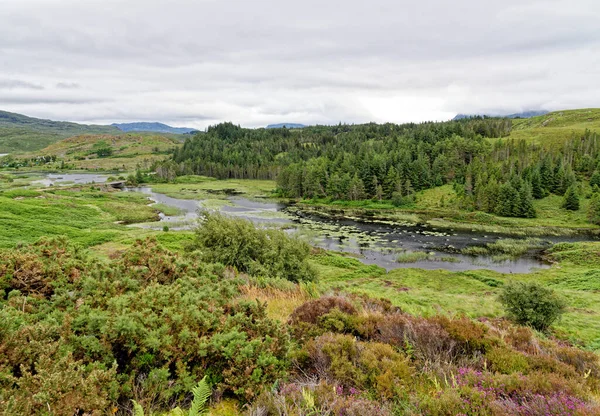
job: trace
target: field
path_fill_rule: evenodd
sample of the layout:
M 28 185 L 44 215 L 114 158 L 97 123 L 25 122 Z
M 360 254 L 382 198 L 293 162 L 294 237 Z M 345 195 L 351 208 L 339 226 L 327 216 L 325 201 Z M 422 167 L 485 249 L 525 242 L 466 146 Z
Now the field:
M 17 114 L 0 111 L 0 153 L 15 153 L 35 151 L 41 150 L 47 146 L 66 138 L 73 136 L 85 134 L 115 134 L 119 132 L 117 128 L 109 126 L 94 126 L 65 122 L 60 122 L 33 118 Z
M 538 116 L 527 119 L 517 119 L 513 120 L 513 129 L 509 137 L 513 139 L 523 139 L 528 141 L 546 145 L 553 147 L 558 147 L 562 144 L 564 140 L 576 136 L 580 136 L 587 130 L 595 132 L 600 131 L 600 109 L 584 109 L 580 110 L 568 110 L 553 112 L 542 116 Z

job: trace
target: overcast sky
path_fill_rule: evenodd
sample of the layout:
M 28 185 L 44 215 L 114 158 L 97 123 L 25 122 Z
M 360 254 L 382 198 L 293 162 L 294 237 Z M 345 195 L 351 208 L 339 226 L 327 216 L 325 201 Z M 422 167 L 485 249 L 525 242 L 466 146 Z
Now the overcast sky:
M 491 1 L 487 0 L 294 0 L 0 0 L 0 109 L 50 119 L 99 123 L 153 121 L 199 128 L 221 121 L 231 121 L 251 128 L 279 122 L 322 123 L 445 120 L 459 113 L 508 113 L 531 109 L 551 110 L 600 106 L 600 0 Z

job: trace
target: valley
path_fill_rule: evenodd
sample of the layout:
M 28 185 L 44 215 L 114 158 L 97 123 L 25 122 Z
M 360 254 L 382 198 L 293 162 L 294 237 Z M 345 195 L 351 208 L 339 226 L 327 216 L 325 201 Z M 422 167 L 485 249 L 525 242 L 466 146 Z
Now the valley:
M 190 391 L 204 375 L 221 398 L 212 402 L 210 413 L 216 415 L 250 414 L 264 405 L 306 415 L 312 400 L 329 409 L 370 409 L 368 414 L 500 414 L 513 405 L 525 406 L 534 394 L 546 409 L 573 402 L 579 414 L 596 414 L 600 372 L 600 228 L 597 215 L 600 111 L 580 110 L 511 121 L 480 119 L 409 126 L 373 125 L 244 130 L 226 123 L 183 141 L 170 135 L 142 132 L 73 135 L 34 151 L 14 152 L 0 157 L 0 273 L 3 293 L 0 334 L 12 361 L 0 362 L 0 371 L 10 383 L 0 384 L 0 405 L 14 414 L 34 413 L 46 404 L 26 397 L 24 391 L 44 392 L 55 415 L 68 410 L 70 400 L 88 409 L 111 408 L 113 414 L 132 414 L 132 400 L 158 415 L 176 415 L 174 408 L 189 406 Z M 562 317 L 543 328 L 515 322 L 500 299 L 508 287 L 533 283 L 551 291 L 566 303 Z M 64 390 L 35 382 L 37 370 L 63 378 Z M 27 363 L 24 340 L 8 344 L 8 339 L 35 339 L 32 370 L 13 367 Z M 67 383 L 66 379 L 84 379 L 95 387 L 93 393 Z M 564 208 L 569 190 L 576 192 L 578 209 Z M 493 394 L 481 397 L 479 383 L 494 387 Z M 553 183 L 543 180 L 537 189 L 536 176 L 551 173 Z M 343 153 L 335 144 L 347 139 Z

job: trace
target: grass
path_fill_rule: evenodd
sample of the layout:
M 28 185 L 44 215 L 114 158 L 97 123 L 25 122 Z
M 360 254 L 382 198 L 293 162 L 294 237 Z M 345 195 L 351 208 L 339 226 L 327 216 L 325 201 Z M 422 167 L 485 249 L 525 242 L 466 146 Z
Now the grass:
M 502 239 L 493 243 L 489 243 L 484 246 L 473 246 L 467 247 L 461 250 L 462 254 L 473 255 L 496 256 L 505 255 L 509 258 L 514 258 L 519 257 L 534 249 L 542 249 L 546 244 L 541 239 L 535 238 L 529 238 L 525 239 Z
M 156 192 L 162 193 L 173 198 L 188 199 L 196 199 L 223 200 L 227 198 L 229 192 L 233 189 L 246 197 L 263 198 L 271 195 L 276 186 L 275 181 L 265 180 L 238 180 L 234 179 L 222 180 L 200 176 L 183 176 L 177 178 L 176 183 L 160 184 L 152 184 L 152 189 Z
M 414 251 L 416 252 L 406 252 L 402 253 L 397 256 L 396 261 L 399 263 L 414 263 L 422 260 L 426 260 L 430 258 L 431 257 L 429 253 L 418 251 Z
M 18 114 L 0 111 L 0 153 L 6 153 L 25 152 L 39 150 L 53 143 L 65 138 L 77 135 L 86 134 L 118 134 L 119 130 L 115 127 L 111 126 L 85 125 L 73 123 L 52 121 L 33 118 Z
M 30 153 L 20 154 L 18 158 L 31 158 L 42 155 L 52 155 L 57 156 L 57 161 L 47 167 L 58 169 L 64 164 L 72 168 L 91 170 L 97 170 L 132 171 L 139 167 L 148 168 L 156 161 L 168 158 L 171 150 L 182 143 L 173 135 L 146 133 L 126 133 L 120 132 L 120 134 L 90 134 L 74 136 L 52 143 L 43 149 Z M 112 155 L 107 157 L 99 157 L 97 153 L 98 148 L 104 148 L 109 147 L 112 151 Z
M 551 195 L 540 200 L 535 200 L 534 204 L 537 214 L 537 218 L 516 218 L 502 217 L 478 211 L 474 212 L 462 210 L 458 205 L 456 194 L 450 184 L 426 190 L 417 193 L 414 204 L 392 209 L 384 202 L 358 201 L 337 201 L 317 200 L 301 201 L 299 206 L 308 210 L 315 209 L 336 216 L 359 219 L 389 221 L 399 223 L 418 223 L 427 224 L 437 228 L 470 230 L 491 233 L 511 234 L 525 236 L 556 235 L 570 235 L 593 231 L 600 232 L 600 227 L 588 222 L 587 215 L 590 199 L 580 198 L 580 209 L 576 211 L 568 211 L 562 207 L 563 197 Z
M 522 281 L 536 280 L 556 290 L 567 299 L 569 306 L 568 311 L 554 329 L 556 336 L 582 345 L 586 348 L 600 352 L 600 273 L 596 269 L 600 264 L 600 243 L 564 243 L 550 250 L 551 259 L 557 262 L 553 267 L 528 274 L 503 274 L 486 270 L 477 270 L 462 272 L 451 272 L 442 270 L 398 269 L 389 272 L 369 270 L 369 266 L 359 265 L 357 260 L 330 254 L 313 256 L 312 263 L 320 273 L 321 279 L 320 283 L 322 292 L 341 291 L 367 294 L 376 298 L 387 298 L 408 313 L 427 316 L 438 314 L 455 315 L 464 314 L 473 318 L 503 316 L 503 308 L 496 298 L 502 286 L 510 280 Z
M 87 247 L 118 240 L 137 231 L 117 223 L 120 221 L 128 223 L 154 220 L 157 216 L 156 210 L 147 206 L 147 200 L 139 195 L 114 192 L 83 190 L 51 190 L 37 191 L 18 189 L 0 192 L 0 247 L 12 247 L 18 243 L 32 243 L 42 236 L 65 235 L 71 239 Z
M 586 130 L 596 131 L 600 131 L 600 109 L 579 109 L 577 110 L 570 110 L 558 111 L 527 119 L 519 119 L 513 120 L 513 129 L 509 137 L 512 139 L 523 139 L 527 141 L 545 145 L 549 147 L 559 148 L 565 140 L 574 136 L 581 136 Z

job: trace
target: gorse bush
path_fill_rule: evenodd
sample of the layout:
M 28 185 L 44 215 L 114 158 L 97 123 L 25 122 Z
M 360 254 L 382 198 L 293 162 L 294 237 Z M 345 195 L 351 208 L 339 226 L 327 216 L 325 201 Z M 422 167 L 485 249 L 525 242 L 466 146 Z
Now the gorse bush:
M 148 411 L 183 405 L 190 399 L 190 391 L 204 374 L 218 393 L 231 395 L 243 401 L 250 400 L 263 385 L 272 383 L 286 374 L 289 338 L 284 328 L 267 317 L 264 304 L 238 301 L 240 280 L 221 265 L 207 264 L 166 250 L 153 240 L 139 241 L 115 260 L 100 262 L 63 240 L 42 240 L 34 245 L 0 253 L 0 287 L 5 295 L 0 298 L 0 414 L 101 414 L 112 406 L 130 409 L 132 398 Z
M 563 314 L 566 307 L 565 301 L 553 291 L 536 283 L 526 283 L 518 282 L 506 285 L 499 296 L 499 300 L 504 306 L 509 316 L 519 324 L 528 325 L 538 330 L 544 331 Z
M 257 276 L 265 276 L 286 279 L 295 282 L 316 280 L 316 273 L 307 261 L 311 249 L 308 244 L 297 239 L 288 236 L 283 231 L 271 229 L 266 230 L 258 228 L 248 220 L 236 218 L 230 218 L 218 213 L 204 212 L 202 225 L 197 229 L 195 243 L 192 247 L 201 251 L 203 259 L 209 262 L 217 262 L 229 266 L 235 267 L 238 271 Z

